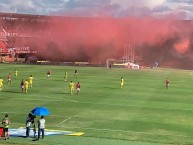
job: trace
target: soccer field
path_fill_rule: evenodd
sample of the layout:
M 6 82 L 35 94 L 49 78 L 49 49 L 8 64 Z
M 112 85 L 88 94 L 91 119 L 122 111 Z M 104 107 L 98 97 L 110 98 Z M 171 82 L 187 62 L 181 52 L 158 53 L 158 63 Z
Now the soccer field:
M 8 144 L 20 145 L 33 144 L 42 144 L 51 145 L 55 144 L 74 145 L 118 145 L 158 145 L 173 144 L 177 145 L 186 144 L 193 144 L 193 71 L 188 70 L 162 69 L 129 70 L 127 69 L 111 69 L 96 67 L 82 67 L 35 65 L 28 65 L 0 64 L 0 75 L 4 80 L 4 85 L 3 89 L 0 93 L 0 115 L 2 119 L 7 112 L 11 121 L 10 128 L 14 128 L 25 127 L 25 120 L 28 113 L 37 106 L 43 106 L 49 109 L 51 113 L 46 119 L 46 129 L 79 132 L 84 132 L 84 135 L 79 137 L 59 135 L 55 136 L 48 136 L 38 142 L 32 142 L 32 139 L 20 138 L 12 138 L 5 143 Z M 22 79 L 27 79 L 31 74 L 34 78 L 33 83 L 33 87 L 29 89 L 27 94 L 21 94 L 20 83 Z M 70 95 L 69 88 L 70 80 L 76 84 L 80 80 L 81 88 L 80 95 Z M 7 85 L 7 76 L 10 72 L 12 76 L 12 83 Z M 168 90 L 165 87 L 165 80 L 167 77 L 170 81 L 170 86 Z M 120 86 L 120 78 L 123 77 L 125 84 L 121 90 Z M 64 82 L 64 74 L 66 70 L 68 74 L 68 81 Z M 46 73 L 51 69 L 51 77 L 48 81 Z M 18 71 L 18 76 L 16 79 L 13 72 L 16 68 Z M 74 70 L 78 69 L 78 78 L 74 77 Z M 4 144 L 5 140 L 0 140 L 0 144 Z

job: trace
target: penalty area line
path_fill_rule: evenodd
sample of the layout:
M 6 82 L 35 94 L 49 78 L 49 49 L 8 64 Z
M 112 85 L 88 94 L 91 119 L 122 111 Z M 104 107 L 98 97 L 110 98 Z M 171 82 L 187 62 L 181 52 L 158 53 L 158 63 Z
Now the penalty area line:
M 71 118 L 78 117 L 83 117 L 79 115 L 75 115 L 70 117 L 69 117 L 56 125 L 57 126 L 59 126 L 65 122 L 71 119 Z
M 69 117 L 58 124 L 55 126 L 59 126 L 65 122 L 71 119 L 73 116 Z

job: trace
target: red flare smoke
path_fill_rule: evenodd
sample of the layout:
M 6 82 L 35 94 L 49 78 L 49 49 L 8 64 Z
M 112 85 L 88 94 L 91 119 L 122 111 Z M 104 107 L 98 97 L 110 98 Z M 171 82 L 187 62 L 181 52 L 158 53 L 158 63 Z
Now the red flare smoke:
M 95 63 L 100 63 L 105 62 L 106 59 L 110 58 L 114 58 L 119 59 L 123 56 L 124 50 L 124 44 L 130 44 L 135 45 L 137 51 L 142 57 L 144 63 L 149 64 L 158 61 L 163 64 L 175 64 L 178 68 L 182 65 L 184 60 L 189 60 L 189 55 L 192 54 L 192 47 L 190 43 L 193 38 L 193 23 L 190 21 L 164 20 L 158 20 L 150 18 L 145 18 L 141 19 L 137 18 L 95 18 L 73 17 L 52 17 L 50 21 L 43 26 L 40 33 L 31 25 L 30 27 L 36 35 L 40 36 L 31 40 L 31 44 L 34 48 L 38 49 L 40 55 L 45 58 L 49 59 L 53 59 L 63 61 L 87 61 Z M 170 63 L 174 61 L 177 63 Z

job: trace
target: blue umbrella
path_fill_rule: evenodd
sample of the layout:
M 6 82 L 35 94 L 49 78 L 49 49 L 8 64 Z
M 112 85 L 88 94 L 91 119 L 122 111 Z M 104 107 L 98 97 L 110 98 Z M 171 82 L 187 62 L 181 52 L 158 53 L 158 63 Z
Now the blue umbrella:
M 41 116 L 46 116 L 50 114 L 49 110 L 47 108 L 41 107 L 37 107 L 35 108 L 31 111 L 34 115 Z

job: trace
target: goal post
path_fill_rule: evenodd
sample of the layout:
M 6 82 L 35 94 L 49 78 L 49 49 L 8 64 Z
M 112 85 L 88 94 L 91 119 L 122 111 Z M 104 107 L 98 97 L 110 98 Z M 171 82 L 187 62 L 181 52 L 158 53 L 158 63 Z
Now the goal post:
M 118 59 L 120 60 L 114 59 L 107 59 L 106 62 L 106 67 L 108 68 L 112 68 L 110 67 L 115 68 L 124 68 L 128 67 L 128 65 L 130 62 L 124 59 Z
M 123 60 L 109 59 L 108 59 L 107 58 L 106 63 L 107 68 L 121 68 L 136 69 L 140 69 L 140 68 L 139 64 L 136 64 L 126 60 L 121 59 Z
M 107 59 L 106 62 L 106 67 L 109 68 L 114 64 L 115 59 Z

